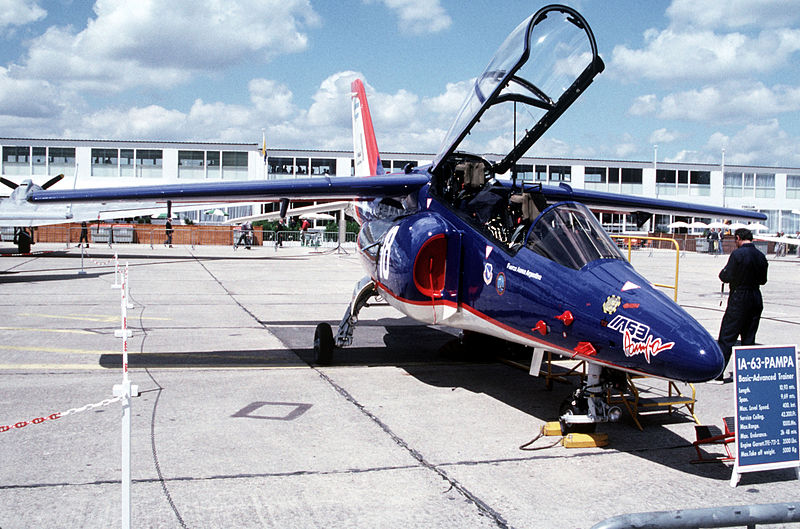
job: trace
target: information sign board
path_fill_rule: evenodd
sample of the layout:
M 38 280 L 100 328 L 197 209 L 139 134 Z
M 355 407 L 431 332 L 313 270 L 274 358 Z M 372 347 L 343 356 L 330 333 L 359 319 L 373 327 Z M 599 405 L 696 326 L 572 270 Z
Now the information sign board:
M 798 467 L 798 478 L 800 478 L 800 437 L 798 423 L 798 363 L 796 346 L 746 346 L 734 348 L 734 392 L 736 404 L 736 457 L 731 478 L 731 486 L 736 487 L 741 473 L 782 468 Z

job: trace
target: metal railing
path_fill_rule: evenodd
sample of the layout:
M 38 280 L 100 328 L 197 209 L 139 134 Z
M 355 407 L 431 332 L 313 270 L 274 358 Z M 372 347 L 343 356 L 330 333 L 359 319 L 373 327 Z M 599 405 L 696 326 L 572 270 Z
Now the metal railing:
M 761 504 L 664 511 L 645 512 L 621 515 L 606 519 L 595 525 L 590 529 L 671 529 L 733 527 L 745 526 L 749 528 L 754 528 L 759 524 L 800 523 L 800 502 Z
M 631 262 L 632 252 L 634 241 L 637 241 L 638 248 L 654 249 L 653 241 L 656 242 L 659 246 L 663 244 L 672 245 L 675 251 L 675 268 L 674 285 L 653 283 L 654 286 L 665 288 L 672 289 L 674 293 L 674 301 L 677 302 L 678 290 L 679 265 L 680 259 L 680 248 L 676 240 L 671 238 L 651 237 L 647 236 L 629 235 L 611 235 L 612 238 L 619 239 L 627 239 L 628 256 L 628 261 Z M 642 244 L 642 241 L 651 241 L 651 242 Z
M 108 224 L 92 224 L 87 227 L 90 244 L 147 244 L 152 247 L 166 244 L 167 237 L 164 225 L 138 224 L 112 225 Z M 196 246 L 211 245 L 231 246 L 238 242 L 241 232 L 230 226 L 212 226 L 193 225 L 173 227 L 172 244 Z M 34 242 L 63 243 L 68 247 L 79 243 L 81 232 L 80 224 L 64 225 L 42 226 L 36 228 L 34 235 Z M 303 234 L 298 230 L 266 231 L 255 229 L 253 233 L 255 239 L 252 244 L 259 246 L 278 242 L 292 246 L 304 245 Z M 314 230 L 306 233 L 305 245 L 329 247 L 338 245 L 339 233 Z M 13 228 L 2 227 L 0 235 L 3 241 L 11 241 L 13 237 Z M 343 244 L 354 244 L 357 239 L 357 233 L 347 231 Z

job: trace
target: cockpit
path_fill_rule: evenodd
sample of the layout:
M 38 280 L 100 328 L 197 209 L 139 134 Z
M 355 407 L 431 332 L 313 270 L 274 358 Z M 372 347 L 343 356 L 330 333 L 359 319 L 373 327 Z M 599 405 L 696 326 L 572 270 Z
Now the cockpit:
M 606 233 L 592 213 L 582 204 L 571 202 L 563 202 L 549 207 L 538 217 L 528 233 L 525 246 L 532 251 L 566 267 L 578 270 L 590 262 L 600 259 L 625 259 L 618 248 Z

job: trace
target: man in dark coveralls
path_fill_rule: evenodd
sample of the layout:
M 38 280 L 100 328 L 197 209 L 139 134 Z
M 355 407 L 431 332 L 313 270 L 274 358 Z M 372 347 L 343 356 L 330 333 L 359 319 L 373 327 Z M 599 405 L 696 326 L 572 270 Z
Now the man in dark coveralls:
M 732 348 L 740 334 L 742 345 L 755 345 L 755 338 L 764 304 L 759 287 L 767 282 L 768 263 L 766 257 L 753 244 L 752 232 L 745 228 L 735 230 L 735 241 L 737 248 L 730 256 L 726 265 L 719 274 L 719 279 L 724 283 L 730 283 L 730 293 L 726 310 L 721 323 L 718 342 L 723 353 L 726 367 L 732 353 Z M 725 370 L 714 380 L 718 383 L 723 381 Z

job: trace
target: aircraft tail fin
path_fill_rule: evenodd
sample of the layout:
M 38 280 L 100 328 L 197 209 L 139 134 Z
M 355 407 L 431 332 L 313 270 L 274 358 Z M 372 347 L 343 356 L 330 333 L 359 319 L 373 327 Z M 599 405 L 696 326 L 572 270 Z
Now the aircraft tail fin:
M 352 82 L 351 87 L 353 130 L 354 156 L 355 162 L 355 176 L 371 176 L 385 174 L 378 150 L 374 130 L 363 83 L 359 78 Z

